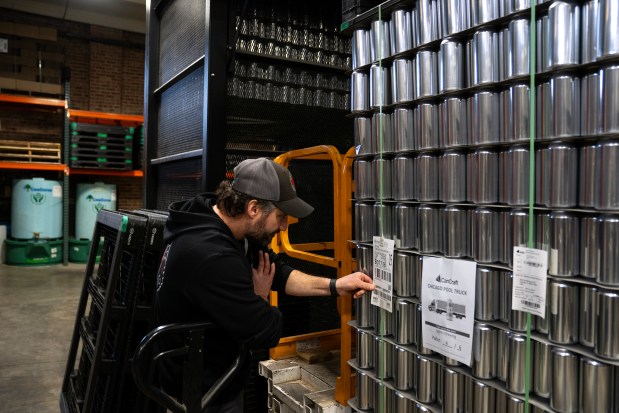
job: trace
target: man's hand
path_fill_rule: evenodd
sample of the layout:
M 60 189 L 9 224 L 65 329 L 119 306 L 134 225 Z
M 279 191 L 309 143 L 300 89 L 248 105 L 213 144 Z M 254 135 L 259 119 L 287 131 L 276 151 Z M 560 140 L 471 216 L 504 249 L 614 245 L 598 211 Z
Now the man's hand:
M 367 291 L 371 291 L 375 289 L 375 286 L 371 277 L 361 272 L 356 272 L 340 278 L 336 280 L 336 288 L 339 295 L 352 295 L 356 299 L 362 296 Z
M 257 268 L 252 268 L 252 275 L 255 294 L 262 297 L 266 301 L 268 301 L 268 295 L 270 291 L 275 271 L 275 264 L 270 262 L 268 254 L 261 251 L 257 253 L 259 254 Z

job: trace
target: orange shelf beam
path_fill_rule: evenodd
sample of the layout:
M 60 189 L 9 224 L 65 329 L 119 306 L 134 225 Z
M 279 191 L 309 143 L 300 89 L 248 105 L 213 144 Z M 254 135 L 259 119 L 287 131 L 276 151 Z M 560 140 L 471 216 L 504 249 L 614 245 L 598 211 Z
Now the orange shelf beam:
M 105 170 L 101 169 L 77 168 L 69 168 L 69 174 L 78 175 L 90 175 L 107 176 L 130 177 L 144 177 L 143 171 L 139 170 L 122 171 L 118 171 L 106 169 Z
M 67 103 L 66 100 L 47 98 L 36 97 L 17 95 L 4 94 L 0 93 L 0 101 L 7 102 L 23 104 L 42 106 L 49 106 L 54 107 L 65 108 Z
M 27 162 L 12 162 L 0 161 L 0 169 L 8 169 L 31 170 L 61 171 L 66 174 L 68 173 L 68 169 L 67 165 L 63 164 L 59 164 Z
M 134 125 L 136 126 L 144 122 L 144 117 L 141 115 L 131 115 L 111 113 L 80 110 L 68 109 L 68 115 L 71 120 L 88 122 L 93 123 L 100 123 L 99 120 L 108 121 L 104 123 L 111 123 L 116 122 L 125 125 Z

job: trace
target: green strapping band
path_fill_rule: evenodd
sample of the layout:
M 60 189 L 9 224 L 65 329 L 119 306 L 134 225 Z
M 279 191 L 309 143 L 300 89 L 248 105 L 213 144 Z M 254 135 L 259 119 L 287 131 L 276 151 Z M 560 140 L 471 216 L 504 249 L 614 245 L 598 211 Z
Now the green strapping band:
M 383 164 L 382 160 L 383 150 L 383 136 L 382 99 L 381 95 L 379 102 L 379 158 L 382 162 L 379 162 L 379 201 L 380 207 L 379 220 L 381 231 L 381 239 L 384 235 L 383 224 L 383 214 L 384 212 L 382 207 L 383 203 Z M 379 56 L 378 60 L 379 66 L 379 75 L 381 80 L 379 90 L 383 92 L 382 88 L 384 84 L 382 80 L 382 57 L 383 53 L 382 46 L 382 26 L 378 34 L 378 48 Z M 379 315 L 379 335 L 383 338 L 385 335 L 385 319 L 386 317 L 384 308 L 380 308 Z M 382 389 L 379 393 L 379 406 L 385 406 L 385 401 Z M 384 361 L 384 346 L 379 344 L 379 359 Z M 380 381 L 384 390 L 384 370 L 380 373 Z M 378 20 L 382 21 L 381 8 L 380 3 L 378 6 Z M 383 365 L 383 370 L 386 366 Z
M 531 1 L 530 34 L 530 47 L 529 51 L 530 63 L 530 150 L 529 177 L 529 222 L 527 246 L 533 249 L 534 225 L 534 209 L 535 187 L 535 136 L 536 92 L 535 83 L 536 61 L 536 23 L 535 2 Z M 529 402 L 531 366 L 531 313 L 527 311 L 527 326 L 526 349 L 525 364 L 526 362 L 525 375 L 525 413 L 529 413 Z

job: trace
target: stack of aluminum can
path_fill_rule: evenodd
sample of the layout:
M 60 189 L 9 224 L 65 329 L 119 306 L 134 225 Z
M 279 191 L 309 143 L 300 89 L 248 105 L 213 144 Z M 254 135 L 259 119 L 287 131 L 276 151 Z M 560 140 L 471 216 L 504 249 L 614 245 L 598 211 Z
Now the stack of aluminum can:
M 535 26 L 530 26 L 530 0 L 417 0 L 383 10 L 368 27 L 352 27 L 351 107 L 356 145 L 354 224 L 358 269 L 372 275 L 372 238 L 379 235 L 395 240 L 393 313 L 375 309 L 366 295 L 356 302 L 357 356 L 351 363 L 357 372 L 357 393 L 351 404 L 354 409 L 387 412 L 523 412 L 527 371 L 532 412 L 619 412 L 619 330 L 619 30 L 619 2 L 611 0 L 569 1 L 537 1 Z M 424 348 L 421 335 L 421 275 L 424 256 L 428 255 L 477 261 L 475 323 L 471 366 L 465 366 Z M 511 310 L 513 247 L 530 245 L 548 251 L 547 317 L 532 317 L 531 361 L 526 365 L 527 313 Z M 535 136 L 534 188 L 530 188 L 530 133 Z M 530 63 L 535 58 L 535 91 L 530 87 Z M 530 30 L 536 30 L 535 50 L 530 49 Z M 530 196 L 535 206 L 533 216 L 528 215 Z M 530 109 L 531 92 L 535 94 L 535 112 Z M 534 227 L 533 239 L 529 240 L 530 219 Z

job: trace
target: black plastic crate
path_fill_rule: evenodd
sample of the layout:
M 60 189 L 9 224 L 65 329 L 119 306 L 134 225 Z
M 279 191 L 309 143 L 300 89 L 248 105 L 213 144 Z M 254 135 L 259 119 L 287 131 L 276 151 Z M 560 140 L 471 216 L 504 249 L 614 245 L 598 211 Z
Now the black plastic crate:
M 87 123 L 73 122 L 70 126 L 72 132 L 77 132 L 84 135 L 92 135 L 101 137 L 116 136 L 131 136 L 135 133 L 135 128 L 131 127 L 111 125 L 104 125 Z
M 71 143 L 81 145 L 113 145 L 132 146 L 134 141 L 134 136 L 125 136 L 117 137 L 111 136 L 105 137 L 101 137 L 94 135 L 81 135 L 75 132 L 71 136 Z
M 348 21 L 378 4 L 380 2 L 368 0 L 342 0 L 342 21 Z

